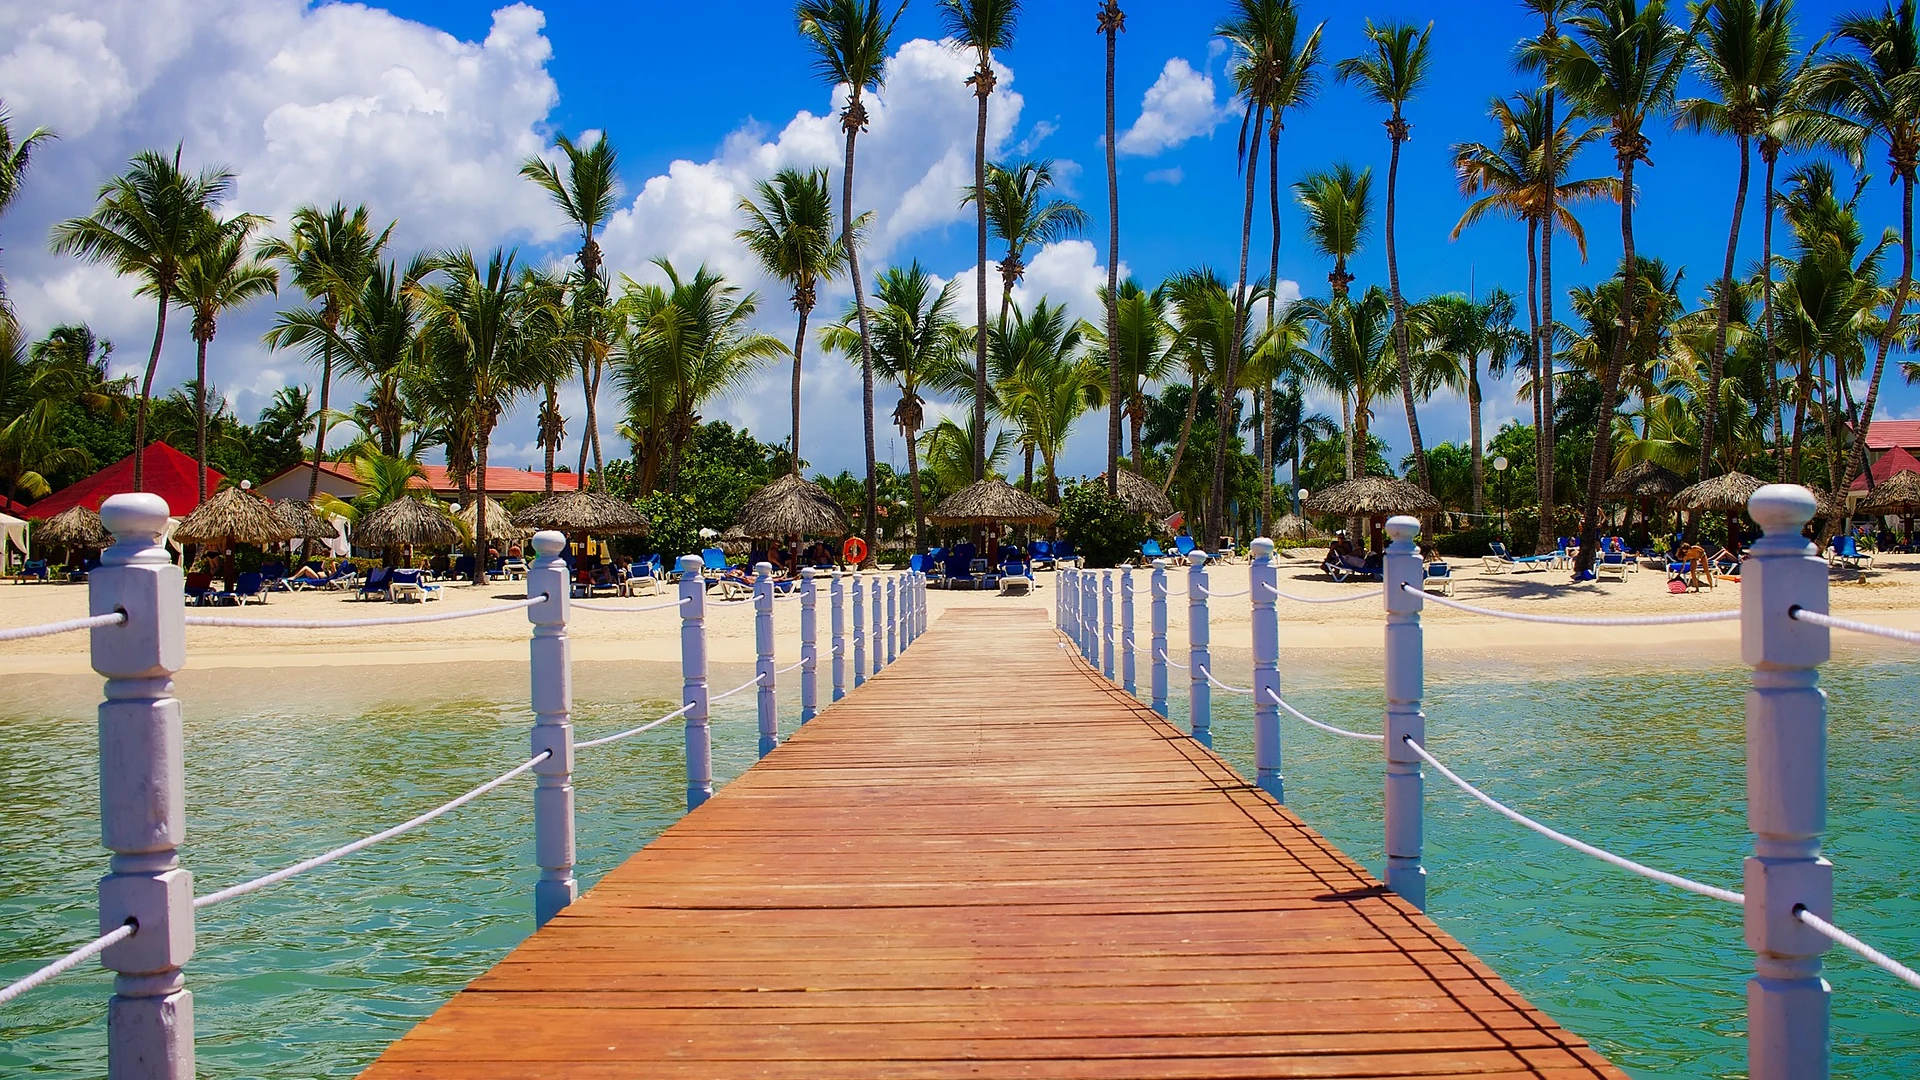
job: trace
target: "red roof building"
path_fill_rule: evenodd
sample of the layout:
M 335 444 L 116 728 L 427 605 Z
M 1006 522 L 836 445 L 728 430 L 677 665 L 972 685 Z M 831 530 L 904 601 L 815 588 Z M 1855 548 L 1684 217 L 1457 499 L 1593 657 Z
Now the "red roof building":
M 543 493 L 546 489 L 544 472 L 495 466 L 487 468 L 487 493 L 494 498 L 519 493 Z M 284 468 L 258 485 L 256 491 L 269 498 L 306 498 L 313 466 L 305 461 Z M 349 499 L 361 494 L 358 475 L 352 461 L 327 461 L 320 464 L 319 490 L 339 498 Z M 460 488 L 450 480 L 446 466 L 423 465 L 424 483 L 416 481 L 416 486 L 425 487 L 437 497 L 445 499 L 457 496 Z M 553 478 L 554 492 L 560 493 L 578 490 L 579 476 L 572 473 L 556 473 Z
M 167 503 L 172 516 L 181 518 L 199 506 L 197 460 L 162 442 L 148 444 L 143 453 L 143 487 L 146 492 L 160 495 Z M 44 520 L 75 506 L 84 506 L 97 512 L 105 499 L 114 494 L 134 491 L 132 454 L 90 476 L 25 507 L 22 516 Z M 208 491 L 216 491 L 225 478 L 219 471 L 208 468 Z
M 1875 484 L 1884 483 L 1898 472 L 1911 472 L 1920 473 L 1920 460 L 1903 448 L 1895 445 L 1881 454 L 1868 470 Z M 1849 490 L 1856 492 L 1868 491 L 1867 475 L 1863 474 L 1854 478 Z M 1875 423 L 1874 428 L 1880 427 Z
M 1920 420 L 1876 420 L 1868 425 L 1867 444 L 1869 452 L 1881 452 L 1901 448 L 1912 454 L 1920 454 Z

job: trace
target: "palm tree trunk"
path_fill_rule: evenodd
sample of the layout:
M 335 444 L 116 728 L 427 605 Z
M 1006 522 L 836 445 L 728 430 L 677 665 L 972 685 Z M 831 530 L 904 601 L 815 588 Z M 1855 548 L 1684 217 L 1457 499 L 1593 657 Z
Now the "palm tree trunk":
M 1347 393 L 1342 392 L 1342 414 L 1345 456 L 1345 479 L 1351 480 L 1356 478 L 1356 451 L 1352 400 Z
M 975 388 L 973 407 L 974 441 L 973 479 L 977 482 L 985 478 L 987 427 L 986 412 L 988 385 L 987 268 L 988 222 L 986 203 L 986 136 L 992 77 L 990 53 L 982 47 L 979 54 L 979 67 L 976 73 L 977 118 L 974 170 L 975 176 L 977 238 L 976 296 L 977 304 L 977 326 Z
M 1703 411 L 1700 468 L 1700 475 L 1703 480 L 1713 475 L 1712 459 L 1721 384 L 1724 372 L 1727 343 L 1727 334 L 1738 240 L 1750 176 L 1750 137 L 1742 133 L 1738 140 L 1740 158 L 1736 193 L 1717 306 L 1715 343 L 1711 354 L 1706 407 Z M 1732 469 L 1733 463 L 1729 459 L 1726 466 Z
M 852 229 L 853 215 L 852 202 L 857 124 L 846 124 L 842 210 L 842 242 L 846 250 L 860 336 L 863 421 L 866 465 L 864 494 L 865 498 L 862 534 L 868 553 L 868 564 L 877 556 L 877 478 L 873 365 L 869 333 L 869 317 L 860 273 L 857 247 Z M 859 90 L 856 86 L 848 108 L 853 109 L 859 104 Z
M 595 487 L 604 490 L 604 463 L 602 455 L 602 446 L 597 423 L 597 398 L 604 371 L 603 361 L 597 357 L 592 361 L 593 371 L 590 391 L 587 397 L 586 407 L 589 437 L 591 442 L 594 464 L 593 482 Z
M 798 308 L 798 324 L 793 352 L 794 357 L 791 386 L 792 435 L 791 440 L 792 474 L 798 478 L 801 472 L 800 442 L 801 418 L 802 357 L 810 308 L 804 305 Z
M 1144 395 L 1136 384 L 1131 397 L 1131 402 L 1128 411 L 1130 450 L 1130 463 L 1133 470 L 1143 474 L 1142 439 L 1145 407 Z
M 1795 383 L 1794 417 L 1792 427 L 1790 461 L 1794 483 L 1804 483 L 1803 440 L 1805 418 L 1811 395 L 1810 366 L 1803 350 Z
M 922 497 L 916 441 L 916 431 L 906 431 L 906 449 L 911 493 L 914 511 L 914 551 L 923 553 L 926 548 L 926 527 Z
M 1482 426 L 1482 399 L 1478 368 L 1478 354 L 1469 356 L 1468 371 L 1468 395 L 1470 427 L 1472 479 L 1472 511 L 1476 516 L 1483 513 L 1484 503 L 1484 460 Z
M 1637 268 L 1632 224 L 1633 158 L 1627 155 L 1621 165 L 1621 221 L 1624 278 L 1620 306 L 1620 325 L 1603 374 L 1601 406 L 1598 415 L 1586 489 L 1584 493 L 1580 543 L 1574 569 L 1576 580 L 1590 571 L 1598 544 L 1600 489 L 1608 475 L 1611 462 L 1612 417 L 1618 405 L 1620 385 L 1628 344 L 1634 333 L 1634 311 L 1637 292 Z
M 555 447 L 552 439 L 543 437 L 544 447 L 544 494 L 550 497 L 553 493 L 553 481 L 555 462 Z M 544 419 L 552 417 L 557 411 L 557 388 L 554 382 L 548 381 L 545 387 L 545 413 Z
M 197 351 L 195 395 L 196 431 L 196 449 L 199 501 L 204 502 L 207 496 L 208 459 L 207 444 L 207 415 L 205 398 L 206 362 L 207 342 L 196 336 Z
M 1117 495 L 1117 478 L 1121 440 L 1121 405 L 1120 349 L 1118 337 L 1118 271 L 1119 219 L 1115 133 L 1116 101 L 1115 85 L 1117 25 L 1110 22 L 1106 27 L 1105 112 L 1105 144 L 1109 201 L 1109 239 L 1106 312 L 1109 376 L 1109 413 L 1107 467 L 1109 494 Z
M 472 505 L 476 508 L 475 521 L 474 566 L 472 584 L 482 586 L 487 583 L 488 560 L 487 469 L 491 424 L 482 424 L 477 438 L 476 493 Z
M 593 391 L 587 345 L 583 344 L 580 365 L 583 393 L 586 403 L 586 429 L 583 433 L 578 455 L 576 484 L 578 490 L 584 491 L 589 489 L 589 477 L 587 471 L 587 462 L 592 448 L 593 408 Z
M 1261 415 L 1259 436 L 1262 444 L 1260 456 L 1261 468 L 1261 523 L 1263 532 L 1270 531 L 1273 518 L 1275 449 L 1273 444 L 1276 427 L 1273 415 L 1274 394 L 1271 382 L 1266 382 L 1260 387 L 1258 406 Z
M 1222 534 L 1226 516 L 1226 482 L 1228 446 L 1231 440 L 1233 411 L 1236 402 L 1241 352 L 1248 318 L 1247 287 L 1252 222 L 1255 203 L 1258 159 L 1265 115 L 1264 107 L 1256 107 L 1252 135 L 1248 143 L 1238 270 L 1234 296 L 1233 326 L 1224 368 L 1221 372 L 1216 413 L 1217 428 L 1214 449 L 1213 473 L 1209 489 L 1206 518 L 1207 533 L 1203 539 L 1210 542 Z
M 1779 370 L 1773 333 L 1773 303 L 1772 235 L 1774 216 L 1774 194 L 1777 151 L 1770 153 L 1768 141 L 1763 138 L 1761 151 L 1765 167 L 1765 178 L 1763 236 L 1763 266 L 1764 276 L 1763 309 L 1763 339 L 1766 362 L 1766 384 L 1772 391 L 1779 386 Z M 1772 407 L 1774 426 L 1776 464 L 1783 439 L 1784 403 L 1775 402 Z
M 1180 433 L 1175 449 L 1170 461 L 1167 477 L 1162 486 L 1162 493 L 1164 497 L 1173 484 L 1189 441 L 1191 432 L 1196 417 L 1201 381 L 1198 367 L 1191 370 L 1192 379 L 1188 405 L 1184 416 Z
M 323 343 L 323 370 L 317 416 L 313 465 L 310 475 L 308 498 L 309 504 L 316 496 L 321 464 L 323 460 L 329 401 L 333 355 L 330 338 Z M 330 336 L 337 321 L 330 316 L 327 321 Z
M 1401 382 L 1401 393 L 1409 427 L 1410 440 L 1420 487 L 1431 494 L 1432 488 L 1431 475 L 1418 421 L 1403 298 L 1399 284 L 1395 235 L 1397 204 L 1397 173 L 1400 160 L 1404 121 L 1396 105 L 1390 130 L 1391 145 L 1385 216 L 1385 236 L 1390 298 L 1393 314 L 1392 340 Z
M 1827 430 L 1827 450 L 1826 454 L 1828 487 L 1830 491 L 1836 490 L 1838 485 L 1840 446 L 1840 416 L 1842 409 L 1836 408 L 1833 399 L 1836 389 L 1836 383 L 1844 378 L 1839 357 L 1832 357 L 1834 376 L 1830 379 L 1827 374 L 1828 357 L 1822 356 L 1821 361 L 1820 383 L 1822 410 Z
M 1534 346 L 1537 369 L 1536 471 L 1539 520 L 1535 551 L 1553 551 L 1557 544 L 1555 428 L 1556 424 L 1554 395 L 1555 331 L 1553 315 L 1552 236 L 1557 226 L 1557 161 L 1555 108 L 1557 95 L 1549 80 L 1545 97 L 1545 174 L 1548 178 L 1539 247 L 1540 316 Z M 1557 35 L 1555 5 L 1545 6 L 1545 36 L 1550 39 Z
M 144 491 L 144 451 L 146 443 L 146 424 L 152 387 L 163 342 L 171 291 L 163 284 L 158 295 L 156 329 L 149 360 L 142 383 L 136 414 L 134 442 L 133 489 L 137 492 Z
M 1538 257 L 1540 230 L 1538 221 L 1529 220 L 1527 235 L 1528 280 L 1529 284 L 1528 309 L 1530 328 L 1525 362 L 1532 373 L 1532 404 L 1536 444 L 1535 465 L 1536 498 L 1552 487 L 1553 448 L 1546 436 L 1548 407 L 1546 399 L 1548 381 L 1543 364 L 1540 261 Z M 1535 551 L 1544 551 L 1548 529 L 1554 528 L 1552 520 L 1542 520 Z M 1547 504 L 1541 503 L 1544 515 Z
M 1868 385 L 1852 447 L 1847 456 L 1847 466 L 1840 474 L 1849 480 L 1864 471 L 1867 446 L 1867 432 L 1873 418 L 1888 355 L 1894 339 L 1900 332 L 1901 318 L 1912 283 L 1914 262 L 1913 251 L 1913 211 L 1915 180 L 1911 174 L 1903 174 L 1901 232 L 1902 270 L 1885 328 L 1880 338 L 1876 359 Z
M 1266 323 L 1267 333 L 1272 334 L 1275 321 L 1281 229 L 1278 170 L 1279 117 L 1277 113 L 1268 129 L 1269 197 L 1271 236 Z M 1264 450 L 1262 458 L 1262 493 L 1261 512 L 1263 525 L 1270 532 L 1273 520 L 1274 468 L 1274 451 L 1273 443 L 1276 427 L 1273 418 L 1273 380 L 1280 375 L 1277 359 L 1261 389 L 1264 424 Z
M 1023 490 L 1030 495 L 1033 489 L 1034 473 L 1035 446 L 1031 441 L 1023 446 L 1024 465 Z

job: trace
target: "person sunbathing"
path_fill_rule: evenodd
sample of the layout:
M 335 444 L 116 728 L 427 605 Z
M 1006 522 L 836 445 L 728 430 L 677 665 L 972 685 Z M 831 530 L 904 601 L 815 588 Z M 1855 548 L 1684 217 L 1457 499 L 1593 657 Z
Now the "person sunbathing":
M 296 572 L 288 576 L 287 580 L 292 581 L 325 582 L 329 576 L 320 572 L 311 564 L 303 564 Z

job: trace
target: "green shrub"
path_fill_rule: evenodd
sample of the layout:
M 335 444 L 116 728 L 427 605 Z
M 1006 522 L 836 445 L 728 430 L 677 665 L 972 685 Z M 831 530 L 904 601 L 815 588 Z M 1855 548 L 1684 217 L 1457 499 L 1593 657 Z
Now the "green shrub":
M 1111 567 L 1133 556 L 1150 533 L 1145 516 L 1128 508 L 1099 482 L 1087 482 L 1068 486 L 1061 500 L 1059 526 L 1063 538 L 1072 544 L 1086 565 L 1093 567 Z
M 1487 525 L 1473 528 L 1450 534 L 1441 535 L 1435 539 L 1434 546 L 1440 555 L 1458 558 L 1475 558 L 1489 554 L 1491 543 L 1500 539 L 1496 526 Z

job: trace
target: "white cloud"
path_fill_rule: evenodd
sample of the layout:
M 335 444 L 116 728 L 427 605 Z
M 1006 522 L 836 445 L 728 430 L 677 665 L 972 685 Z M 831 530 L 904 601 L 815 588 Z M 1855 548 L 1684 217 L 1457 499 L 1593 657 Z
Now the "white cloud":
M 1144 178 L 1147 183 L 1174 186 L 1180 185 L 1184 178 L 1184 170 L 1180 167 L 1176 166 L 1169 168 L 1151 171 L 1145 174 Z
M 1214 80 L 1211 75 L 1197 71 L 1183 58 L 1175 57 L 1167 61 L 1160 75 L 1144 95 L 1141 115 L 1133 125 L 1119 137 L 1119 149 L 1123 153 L 1140 156 L 1154 156 L 1198 136 L 1209 135 L 1227 115 L 1227 108 L 1216 101 Z

